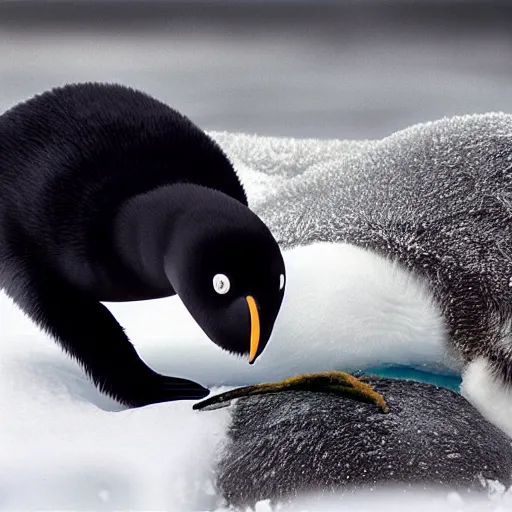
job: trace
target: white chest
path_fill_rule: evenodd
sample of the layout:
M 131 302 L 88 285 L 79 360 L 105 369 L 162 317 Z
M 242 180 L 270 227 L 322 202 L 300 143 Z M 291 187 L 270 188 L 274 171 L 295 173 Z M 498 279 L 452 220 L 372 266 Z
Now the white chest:
M 288 251 L 284 254 L 287 272 L 287 286 L 283 304 L 271 341 L 261 359 L 278 358 L 286 366 L 289 373 L 314 370 L 343 369 L 355 370 L 382 364 L 408 364 L 421 366 L 454 365 L 446 350 L 446 325 L 427 283 L 421 280 L 397 264 L 369 251 L 347 244 L 318 243 Z

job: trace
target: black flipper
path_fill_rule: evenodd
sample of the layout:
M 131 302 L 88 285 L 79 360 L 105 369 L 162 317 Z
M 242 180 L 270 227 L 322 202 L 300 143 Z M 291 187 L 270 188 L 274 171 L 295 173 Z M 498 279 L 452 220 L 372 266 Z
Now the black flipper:
M 164 376 L 150 369 L 140 358 L 122 328 L 110 312 L 103 304 L 80 293 L 48 271 L 37 272 L 31 267 L 21 272 L 16 272 L 6 288 L 6 292 L 33 321 L 52 336 L 73 357 L 79 362 L 98 388 L 118 401 L 128 406 L 137 407 L 159 402 L 203 398 L 209 394 L 209 390 L 194 382 L 188 380 Z

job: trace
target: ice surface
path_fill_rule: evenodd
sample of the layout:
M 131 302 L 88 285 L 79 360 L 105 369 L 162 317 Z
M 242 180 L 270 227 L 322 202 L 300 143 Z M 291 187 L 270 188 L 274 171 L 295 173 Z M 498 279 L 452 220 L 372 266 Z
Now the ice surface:
M 222 504 L 211 491 L 212 461 L 228 420 L 226 408 L 204 415 L 191 411 L 192 402 L 160 404 L 128 412 L 98 393 L 74 363 L 45 335 L 39 332 L 3 295 L 0 300 L 0 407 L 3 412 L 0 424 L 0 507 L 4 510 L 45 510 L 68 509 L 203 510 L 222 509 Z M 193 378 L 210 386 L 237 385 L 288 375 L 296 370 L 325 370 L 325 363 L 350 365 L 350 357 L 371 364 L 390 354 L 396 362 L 424 359 L 433 364 L 445 356 L 436 342 L 410 347 L 384 344 L 338 356 L 339 360 L 332 361 L 332 347 L 323 344 L 307 346 L 295 328 L 306 314 L 314 321 L 328 322 L 320 313 L 322 304 L 311 299 L 308 308 L 298 311 L 302 318 L 293 317 L 293 307 L 284 305 L 280 335 L 269 344 L 267 355 L 251 368 L 246 361 L 225 354 L 211 343 L 195 324 L 177 297 L 131 304 L 108 304 L 133 341 L 143 358 L 155 369 L 178 376 Z M 251 203 L 260 206 L 276 192 L 317 171 L 325 162 L 333 160 L 339 152 L 350 157 L 372 142 L 359 143 L 283 140 L 216 133 L 216 137 L 234 159 L 247 186 Z M 472 505 L 465 496 L 460 499 L 444 496 L 435 497 L 438 510 L 505 510 L 502 499 Z M 396 506 L 396 497 L 390 498 L 391 510 L 406 510 L 410 503 L 418 510 L 431 510 L 416 496 L 399 498 L 402 508 Z M 375 502 L 370 496 L 354 504 L 352 510 L 376 510 Z M 284 256 L 292 263 L 308 263 L 291 251 Z M 302 304 L 307 302 L 307 290 L 296 290 L 303 295 Z M 288 275 L 288 289 L 292 289 L 293 272 Z M 258 510 L 266 511 L 269 504 L 261 503 Z

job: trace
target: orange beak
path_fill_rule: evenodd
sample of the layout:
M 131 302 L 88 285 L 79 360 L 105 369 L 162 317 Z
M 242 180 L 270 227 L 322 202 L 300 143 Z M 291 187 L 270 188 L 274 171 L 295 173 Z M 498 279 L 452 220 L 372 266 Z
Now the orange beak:
M 251 295 L 246 297 L 250 313 L 251 326 L 250 341 L 250 345 L 249 364 L 253 364 L 257 354 L 259 345 L 260 337 L 260 325 L 259 316 L 255 300 Z

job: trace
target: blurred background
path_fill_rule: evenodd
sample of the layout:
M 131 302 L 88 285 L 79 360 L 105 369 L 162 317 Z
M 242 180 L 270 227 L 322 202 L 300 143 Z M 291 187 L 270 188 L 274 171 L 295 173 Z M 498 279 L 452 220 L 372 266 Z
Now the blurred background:
M 339 138 L 379 138 L 410 124 L 449 115 L 491 111 L 512 111 L 512 0 L 443 0 L 344 0 L 336 1 L 252 0 L 168 1 L 137 0 L 88 1 L 0 0 L 0 110 L 53 86 L 75 81 L 115 81 L 148 91 L 190 117 L 204 129 L 302 137 Z

